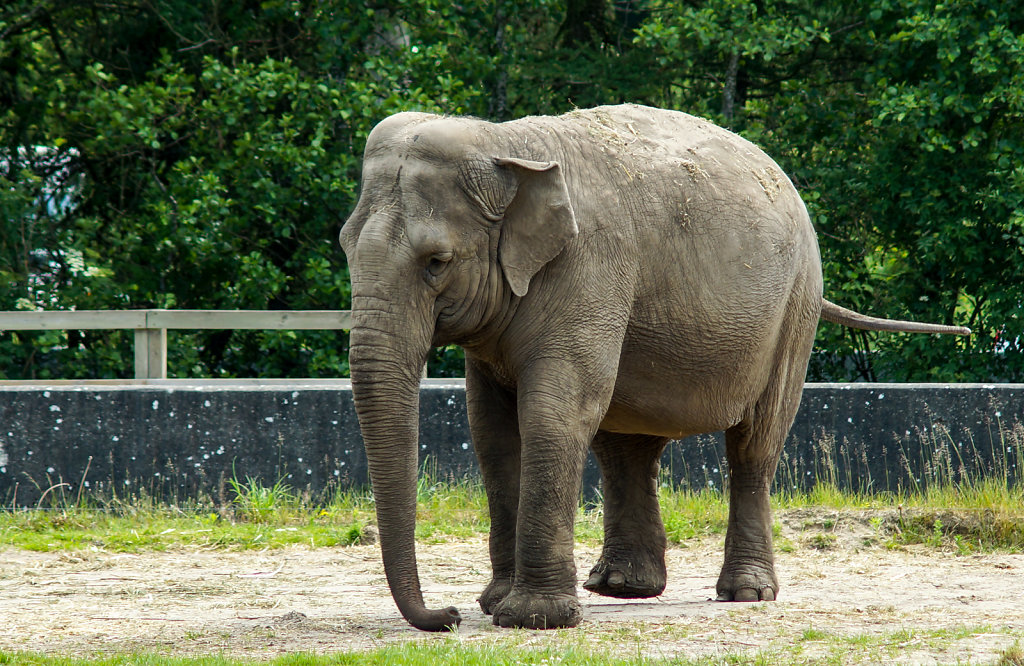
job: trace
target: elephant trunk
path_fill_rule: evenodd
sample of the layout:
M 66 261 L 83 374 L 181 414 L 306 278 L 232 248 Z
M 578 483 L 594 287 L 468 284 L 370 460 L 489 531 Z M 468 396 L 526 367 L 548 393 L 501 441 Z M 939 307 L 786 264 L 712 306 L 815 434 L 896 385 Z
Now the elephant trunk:
M 462 619 L 455 607 L 433 610 L 425 608 L 418 574 L 414 543 L 418 463 L 419 375 L 429 347 L 429 336 L 420 344 L 410 340 L 406 329 L 401 337 L 383 330 L 380 319 L 370 322 L 354 307 L 355 324 L 350 337 L 350 364 L 354 400 L 366 450 L 376 509 L 384 568 L 392 595 L 401 613 L 411 625 L 421 630 L 434 631 L 453 629 Z

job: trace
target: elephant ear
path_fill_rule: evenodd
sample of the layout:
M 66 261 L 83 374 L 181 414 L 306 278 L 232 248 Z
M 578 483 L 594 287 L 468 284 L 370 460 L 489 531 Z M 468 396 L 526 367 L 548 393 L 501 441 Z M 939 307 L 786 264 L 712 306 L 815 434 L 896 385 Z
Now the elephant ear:
M 547 263 L 556 257 L 566 245 L 579 231 L 561 168 L 557 162 L 539 162 L 514 158 L 495 158 L 495 164 L 506 169 L 513 175 L 516 191 L 503 215 L 499 244 L 499 260 L 506 279 L 517 296 L 524 296 L 534 275 Z

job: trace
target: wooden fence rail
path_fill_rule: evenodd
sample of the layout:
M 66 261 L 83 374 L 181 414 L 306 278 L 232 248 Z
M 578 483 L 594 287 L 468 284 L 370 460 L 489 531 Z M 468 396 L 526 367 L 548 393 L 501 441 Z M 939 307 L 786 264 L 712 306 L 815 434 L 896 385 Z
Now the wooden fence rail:
M 335 310 L 303 311 L 261 311 L 189 310 L 148 309 L 120 311 L 0 311 L 0 331 L 19 330 L 95 330 L 130 329 L 135 331 L 134 346 L 135 379 L 165 379 L 167 375 L 167 329 L 220 329 L 249 330 L 271 329 L 284 330 L 347 330 L 351 328 L 351 311 Z

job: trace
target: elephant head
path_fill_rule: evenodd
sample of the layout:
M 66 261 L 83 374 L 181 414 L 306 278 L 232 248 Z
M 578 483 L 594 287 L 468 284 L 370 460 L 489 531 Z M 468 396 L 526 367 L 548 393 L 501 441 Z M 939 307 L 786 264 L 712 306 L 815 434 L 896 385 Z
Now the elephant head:
M 419 379 L 431 346 L 472 341 L 491 334 L 529 291 L 531 280 L 579 233 L 562 171 L 556 161 L 536 161 L 513 153 L 517 143 L 500 126 L 472 119 L 444 118 L 428 114 L 402 113 L 384 120 L 370 134 L 365 150 L 360 198 L 339 235 L 351 272 L 353 326 L 350 339 L 350 363 L 354 399 L 367 454 L 378 519 L 384 565 L 391 592 L 403 616 L 417 629 L 440 630 L 458 625 L 461 618 L 455 609 L 428 610 L 423 603 L 414 549 L 415 507 L 418 442 Z

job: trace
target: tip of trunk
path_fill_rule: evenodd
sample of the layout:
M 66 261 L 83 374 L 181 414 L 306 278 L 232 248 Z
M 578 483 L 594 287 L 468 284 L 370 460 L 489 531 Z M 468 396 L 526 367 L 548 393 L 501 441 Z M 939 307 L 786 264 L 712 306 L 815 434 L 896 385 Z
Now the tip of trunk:
M 406 619 L 416 628 L 425 631 L 451 631 L 456 629 L 460 624 L 462 619 L 458 610 L 454 607 L 448 607 L 443 609 L 431 610 L 424 608 L 420 611 L 406 615 Z
M 463 619 L 455 608 L 427 609 L 424 604 L 418 576 L 415 549 L 415 533 L 419 396 L 419 372 L 429 347 L 429 336 L 418 346 L 411 346 L 379 329 L 356 326 L 351 332 L 350 359 L 353 395 L 363 437 L 376 508 L 384 569 L 392 595 L 402 615 L 412 626 L 425 631 L 454 630 Z

